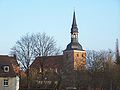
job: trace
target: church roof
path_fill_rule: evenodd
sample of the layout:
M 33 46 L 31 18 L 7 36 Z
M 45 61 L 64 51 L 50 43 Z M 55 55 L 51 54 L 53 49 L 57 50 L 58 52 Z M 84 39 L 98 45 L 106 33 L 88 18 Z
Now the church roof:
M 72 43 L 72 42 L 68 44 L 66 50 L 79 50 L 83 51 L 83 50 L 82 46 L 78 43 Z
M 31 68 L 39 68 L 42 63 L 43 65 L 43 67 L 46 68 L 60 68 L 62 66 L 62 62 L 64 59 L 63 60 L 63 55 L 59 55 L 57 56 L 47 56 L 37 57 L 34 61 L 30 67 Z

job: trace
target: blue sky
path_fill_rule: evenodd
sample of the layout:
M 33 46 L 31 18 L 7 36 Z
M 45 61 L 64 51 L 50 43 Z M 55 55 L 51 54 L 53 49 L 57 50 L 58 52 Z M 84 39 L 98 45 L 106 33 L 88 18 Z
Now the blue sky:
M 79 41 L 83 47 L 84 49 L 97 50 L 110 49 L 115 50 L 115 42 L 116 38 L 118 38 L 120 43 L 120 0 L 0 0 L 0 54 L 9 54 L 10 50 L 10 48 L 14 46 L 16 41 L 20 39 L 20 37 L 21 37 L 27 33 L 35 33 L 40 32 L 40 33 L 44 32 L 48 35 L 53 36 L 57 43 L 57 46 L 61 47 L 62 51 L 63 50 L 67 47 L 66 46 L 70 41 L 70 31 L 72 22 L 73 14 L 74 9 L 76 13 L 76 17 L 79 30 Z

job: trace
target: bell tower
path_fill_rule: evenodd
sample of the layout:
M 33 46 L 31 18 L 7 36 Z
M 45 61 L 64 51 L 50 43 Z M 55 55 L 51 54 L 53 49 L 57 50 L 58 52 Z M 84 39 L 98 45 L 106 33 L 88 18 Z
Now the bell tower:
M 71 31 L 71 42 L 73 43 L 77 43 L 78 41 L 78 30 L 76 22 L 75 12 L 74 11 L 73 17 L 73 21 Z
M 63 53 L 64 53 L 65 58 L 66 56 L 67 61 L 71 62 L 71 64 L 74 70 L 83 69 L 85 67 L 86 63 L 86 51 L 84 50 L 83 49 L 81 45 L 78 41 L 78 32 L 79 34 L 76 21 L 75 11 L 73 14 L 73 19 L 72 23 L 71 32 L 70 31 L 71 35 L 71 41 L 67 46 Z

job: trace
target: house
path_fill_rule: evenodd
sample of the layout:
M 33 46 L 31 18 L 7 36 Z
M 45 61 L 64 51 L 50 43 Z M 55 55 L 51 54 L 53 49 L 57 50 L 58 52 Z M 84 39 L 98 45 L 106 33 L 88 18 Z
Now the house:
M 80 70 L 84 69 L 84 68 L 86 64 L 86 52 L 82 47 L 82 46 L 78 41 L 78 30 L 76 20 L 75 11 L 73 14 L 73 19 L 71 31 L 71 41 L 67 46 L 65 50 L 63 51 L 63 55 L 51 56 L 47 56 L 37 57 L 32 64 L 31 64 L 29 73 L 31 77 L 30 78 L 36 82 L 33 84 L 33 81 L 31 85 L 37 85 L 38 87 L 40 85 L 45 87 L 42 88 L 48 87 L 45 85 L 43 85 L 43 83 L 47 84 L 49 86 L 48 84 L 50 84 L 50 85 L 54 83 L 54 87 L 56 85 L 57 88 L 57 85 L 61 85 L 61 87 L 63 87 L 67 89 L 68 88 L 74 88 L 75 86 L 75 72 L 76 70 Z M 54 72 L 54 74 L 52 73 L 53 76 L 49 75 L 52 74 L 49 72 Z M 38 74 L 37 75 L 37 76 L 34 75 Z M 51 82 L 54 81 L 53 83 Z M 36 84 L 40 84 L 38 85 Z M 45 74 L 46 73 L 48 74 Z
M 15 57 L 11 57 L 6 55 L 0 55 L 0 90 L 19 90 L 19 75 L 18 77 L 19 72 L 20 68 L 19 70 L 19 66 Z

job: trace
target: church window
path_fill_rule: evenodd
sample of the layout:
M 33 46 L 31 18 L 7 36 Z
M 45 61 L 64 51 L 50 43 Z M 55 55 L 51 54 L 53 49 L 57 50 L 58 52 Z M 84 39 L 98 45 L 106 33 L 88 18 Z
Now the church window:
M 82 57 L 84 57 L 84 54 L 82 54 Z
M 40 67 L 39 72 L 42 72 L 42 69 Z
M 58 71 L 56 67 L 55 70 L 56 74 Z
M 77 57 L 79 57 L 79 54 L 77 54 Z

